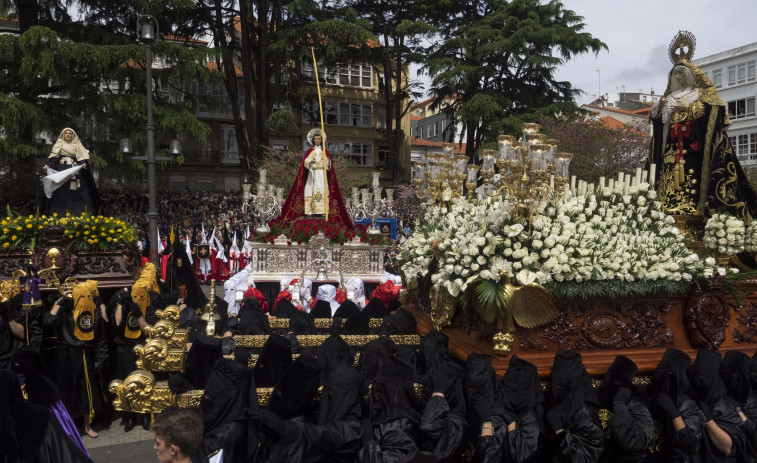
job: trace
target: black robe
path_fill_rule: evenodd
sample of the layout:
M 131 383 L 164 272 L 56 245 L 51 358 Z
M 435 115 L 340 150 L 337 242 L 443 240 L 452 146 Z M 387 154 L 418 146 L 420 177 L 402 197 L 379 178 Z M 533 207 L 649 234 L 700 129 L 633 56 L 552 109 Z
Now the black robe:
M 64 462 L 78 463 L 83 462 L 91 463 L 91 459 L 71 441 L 58 421 L 46 407 L 33 404 L 23 398 L 16 373 L 6 369 L 0 369 L 0 463 L 7 463 L 23 461 L 43 463 Z
M 701 440 L 705 431 L 705 425 L 704 416 L 691 396 L 691 388 L 686 373 L 690 363 L 690 357 L 685 353 L 677 349 L 669 348 L 664 354 L 653 375 L 650 383 L 646 390 L 647 400 L 647 406 L 655 423 L 656 432 L 652 442 L 649 447 L 650 453 L 646 460 L 651 463 L 686 462 L 697 461 Z M 669 415 L 659 404 L 659 397 L 664 394 L 670 398 L 680 414 L 685 426 L 681 430 L 676 430 Z
M 63 402 L 73 420 L 82 417 L 89 418 L 104 405 L 105 397 L 95 375 L 108 365 L 109 354 L 105 330 L 99 309 L 94 309 L 94 338 L 89 341 L 82 341 L 74 335 L 73 301 L 69 297 L 63 297 L 57 316 L 47 312 L 44 316 L 44 325 L 57 333 L 57 344 L 53 374 L 60 391 Z
M 605 430 L 605 448 L 600 461 L 609 462 L 636 463 L 645 461 L 648 446 L 652 440 L 654 433 L 654 423 L 648 410 L 633 381 L 638 369 L 635 363 L 627 357 L 618 355 L 606 373 L 598 392 L 601 407 L 599 416 L 602 426 Z
M 544 428 L 542 420 L 544 397 L 541 387 L 536 366 L 520 358 L 514 354 L 510 360 L 509 365 L 502 382 L 505 394 L 505 416 L 507 424 L 515 422 L 515 429 L 508 431 L 506 440 L 505 457 L 508 461 L 522 462 L 528 459 L 537 449 L 539 441 L 543 436 Z
M 230 463 L 248 460 L 258 447 L 257 435 L 248 428 L 247 412 L 257 410 L 258 401 L 252 369 L 229 359 L 221 358 L 215 362 L 200 401 L 200 408 L 204 424 L 203 440 L 196 453 L 206 458 L 220 450 L 223 450 L 223 462 Z
M 48 167 L 59 172 L 79 164 L 85 165 L 75 176 L 67 181 L 52 193 L 52 197 L 48 199 L 43 195 L 43 214 L 51 216 L 55 213 L 64 217 L 67 211 L 76 216 L 85 211 L 93 215 L 100 214 L 100 202 L 93 176 L 87 160 L 72 164 L 64 164 L 59 156 L 58 158 L 48 158 L 47 163 Z

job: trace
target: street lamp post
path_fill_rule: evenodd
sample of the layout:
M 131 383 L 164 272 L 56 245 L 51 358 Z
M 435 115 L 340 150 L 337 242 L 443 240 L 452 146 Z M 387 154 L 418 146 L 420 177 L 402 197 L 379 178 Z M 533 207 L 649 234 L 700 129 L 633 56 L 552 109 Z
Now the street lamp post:
M 147 214 L 149 225 L 150 255 L 150 260 L 157 268 L 159 264 L 158 253 L 158 238 L 157 223 L 158 219 L 156 191 L 156 166 L 154 136 L 155 127 L 153 117 L 152 61 L 151 54 L 151 46 L 158 41 L 158 24 L 154 17 L 147 15 L 141 15 L 137 22 L 137 37 L 145 45 L 146 59 L 146 94 L 147 122 L 146 126 L 147 136 L 147 158 L 148 184 L 148 210 Z

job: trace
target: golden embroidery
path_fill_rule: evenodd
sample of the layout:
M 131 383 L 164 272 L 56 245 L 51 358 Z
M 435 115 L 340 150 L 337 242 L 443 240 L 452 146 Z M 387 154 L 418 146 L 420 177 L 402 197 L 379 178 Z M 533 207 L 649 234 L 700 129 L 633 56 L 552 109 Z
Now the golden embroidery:
M 606 409 L 599 409 L 598 414 L 599 420 L 602 428 L 605 432 L 605 438 L 610 439 L 612 434 L 608 422 L 613 416 L 613 413 Z

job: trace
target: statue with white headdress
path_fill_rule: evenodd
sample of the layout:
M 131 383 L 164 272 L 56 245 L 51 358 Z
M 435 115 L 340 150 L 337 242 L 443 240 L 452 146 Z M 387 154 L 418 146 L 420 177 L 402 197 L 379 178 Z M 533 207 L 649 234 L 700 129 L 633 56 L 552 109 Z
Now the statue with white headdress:
M 66 212 L 77 214 L 86 211 L 93 214 L 99 213 L 99 199 L 93 176 L 89 164 L 89 151 L 83 145 L 74 130 L 70 128 L 65 128 L 61 132 L 52 149 L 44 168 L 43 187 L 46 198 L 42 208 L 45 214 L 50 215 L 57 213 L 63 216 Z

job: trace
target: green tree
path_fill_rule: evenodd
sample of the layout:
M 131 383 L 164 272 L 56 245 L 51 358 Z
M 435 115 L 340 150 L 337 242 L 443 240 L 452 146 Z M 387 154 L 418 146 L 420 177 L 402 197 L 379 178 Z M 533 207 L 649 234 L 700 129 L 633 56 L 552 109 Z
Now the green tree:
M 136 153 L 143 153 L 146 148 L 145 139 L 146 109 L 145 48 L 136 41 L 136 22 L 141 14 L 148 13 L 160 19 L 160 33 L 172 33 L 175 7 L 189 6 L 190 1 L 154 2 L 60 1 L 31 2 L 24 0 L 0 0 L 0 11 L 13 11 L 20 24 L 21 35 L 0 35 L 0 70 L 0 102 L 0 163 L 7 165 L 24 165 L 33 185 L 37 184 L 33 169 L 27 169 L 35 156 L 48 156 L 50 147 L 39 138 L 43 133 L 55 140 L 63 127 L 73 127 L 92 156 L 91 163 L 96 170 L 121 179 L 137 178 L 143 175 L 144 166 L 124 158 L 118 151 L 118 139 L 130 136 Z M 190 96 L 195 82 L 213 79 L 205 64 L 204 51 L 161 40 L 153 48 L 153 91 L 156 141 L 163 136 L 184 138 L 203 137 L 209 128 L 194 117 L 196 101 Z M 12 175 L 0 175 L 0 181 L 19 182 L 18 173 L 11 169 Z M 158 143 L 158 155 L 168 155 Z M 69 11 L 80 11 L 80 16 L 73 18 Z
M 380 43 L 365 44 L 360 51 L 363 56 L 368 56 L 378 75 L 380 87 L 386 106 L 386 117 L 383 132 L 387 138 L 391 159 L 398 160 L 401 148 L 406 141 L 406 135 L 400 123 L 409 110 L 412 100 L 421 96 L 420 92 L 414 89 L 416 85 L 408 74 L 409 65 L 422 62 L 425 57 L 423 40 L 428 39 L 438 30 L 425 19 L 429 16 L 429 11 L 435 11 L 439 5 L 438 1 L 431 5 L 424 0 L 415 1 L 393 0 L 378 2 L 370 0 L 354 0 L 351 4 L 359 17 L 369 20 Z M 399 162 L 395 162 L 394 178 L 398 180 L 404 176 L 399 170 Z
M 570 165 L 570 173 L 579 179 L 596 184 L 600 177 L 613 178 L 620 172 L 631 173 L 638 167 L 643 167 L 649 152 L 651 139 L 643 127 L 626 124 L 621 127 L 611 128 L 602 120 L 584 120 L 580 118 L 556 118 L 541 117 L 539 120 L 544 134 L 559 141 L 558 150 L 573 153 L 574 157 Z
M 522 122 L 535 122 L 540 114 L 551 115 L 576 113 L 577 108 L 573 98 L 580 92 L 568 82 L 556 80 L 555 75 L 559 66 L 576 54 L 599 51 L 607 48 L 605 44 L 583 31 L 582 17 L 567 9 L 557 0 L 492 0 L 450 1 L 451 19 L 442 16 L 439 29 L 445 31 L 438 41 L 430 46 L 425 69 L 432 79 L 432 93 L 439 98 L 437 105 L 447 98 L 452 102 L 444 111 L 462 124 L 463 133 L 450 135 L 465 143 L 469 157 L 485 141 L 493 141 L 499 133 L 519 133 Z
M 222 73 L 225 91 L 229 96 L 240 155 L 246 161 L 244 167 L 248 170 L 263 160 L 271 134 L 299 139 L 298 125 L 295 118 L 296 111 L 302 108 L 304 102 L 315 101 L 312 81 L 305 80 L 300 72 L 303 60 L 311 60 L 311 46 L 315 49 L 319 65 L 326 67 L 343 59 L 350 45 L 361 44 L 370 37 L 366 23 L 357 20 L 349 9 L 333 6 L 332 2 L 318 2 L 310 0 L 243 0 L 238 2 L 229 0 L 200 0 L 185 12 L 186 21 L 179 30 L 184 34 L 208 33 L 212 38 L 211 59 Z

